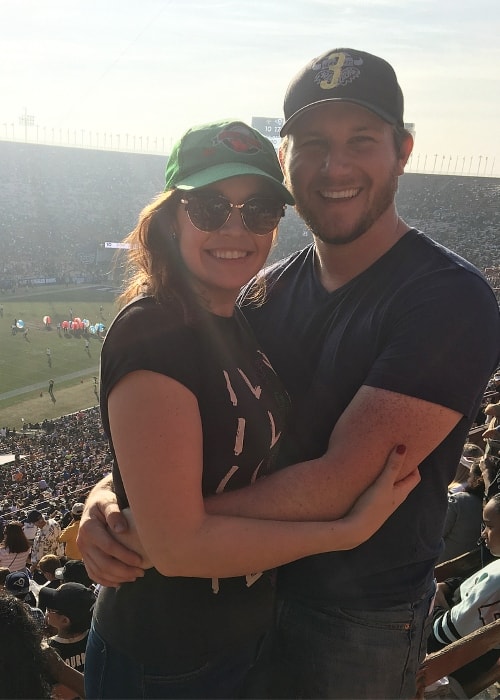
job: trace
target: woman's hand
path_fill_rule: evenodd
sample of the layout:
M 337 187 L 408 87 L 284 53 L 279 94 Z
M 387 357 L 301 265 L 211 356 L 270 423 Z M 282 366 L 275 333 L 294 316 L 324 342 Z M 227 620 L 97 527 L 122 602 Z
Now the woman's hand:
M 138 535 L 135 520 L 130 508 L 126 508 L 121 511 L 121 514 L 126 521 L 128 526 L 124 532 L 115 532 L 114 536 L 118 542 L 129 549 L 137 553 L 141 556 L 142 562 L 141 566 L 145 569 L 153 566 L 146 553 L 142 545 Z
M 132 581 L 144 575 L 142 559 L 140 555 L 125 546 L 118 541 L 117 536 L 124 536 L 128 528 L 127 520 L 120 512 L 115 494 L 111 488 L 112 484 L 111 478 L 107 477 L 97 484 L 90 493 L 87 499 L 84 512 L 81 519 L 77 542 L 83 557 L 88 574 L 93 581 L 109 587 L 116 587 L 122 583 Z
M 391 451 L 381 473 L 368 489 L 362 494 L 344 519 L 344 523 L 349 527 L 354 541 L 349 548 L 355 547 L 369 539 L 384 523 L 404 501 L 408 495 L 419 483 L 421 478 L 417 467 L 403 478 L 399 478 L 404 469 L 406 450 L 405 445 L 399 445 Z

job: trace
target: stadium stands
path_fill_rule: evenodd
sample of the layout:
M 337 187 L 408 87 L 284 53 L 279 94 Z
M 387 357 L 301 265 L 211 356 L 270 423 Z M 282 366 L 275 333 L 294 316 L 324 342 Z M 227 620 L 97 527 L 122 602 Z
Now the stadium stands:
M 127 153 L 0 141 L 0 209 L 2 213 L 2 228 L 0 276 L 0 291 L 36 278 L 48 278 L 63 282 L 101 282 L 103 274 L 108 271 L 112 253 L 104 256 L 103 245 L 104 241 L 119 241 L 134 227 L 139 210 L 163 188 L 164 156 Z M 480 268 L 493 268 L 492 279 L 499 274 L 500 260 L 498 233 L 500 229 L 500 178 L 418 174 L 410 173 L 401 178 L 397 201 L 400 212 L 405 220 L 465 257 Z M 278 243 L 270 260 L 276 260 L 304 246 L 311 237 L 294 210 L 289 208 L 282 224 Z

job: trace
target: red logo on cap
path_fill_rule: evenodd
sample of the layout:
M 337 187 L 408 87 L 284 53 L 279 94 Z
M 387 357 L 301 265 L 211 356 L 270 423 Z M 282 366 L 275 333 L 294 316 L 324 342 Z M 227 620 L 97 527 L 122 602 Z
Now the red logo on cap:
M 221 143 L 237 153 L 245 153 L 251 155 L 256 153 L 262 150 L 262 146 L 251 131 L 242 126 L 237 125 L 233 125 L 224 129 L 214 138 L 214 145 Z

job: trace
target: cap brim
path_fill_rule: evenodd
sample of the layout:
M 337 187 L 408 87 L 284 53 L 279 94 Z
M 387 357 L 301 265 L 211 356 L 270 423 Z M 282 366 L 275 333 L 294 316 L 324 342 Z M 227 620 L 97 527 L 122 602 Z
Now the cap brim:
M 296 121 L 300 117 L 307 112 L 322 104 L 336 102 L 348 102 L 361 106 L 375 114 L 390 124 L 396 124 L 397 120 L 386 112 L 369 103 L 356 99 L 342 97 L 338 98 L 330 98 L 312 103 L 298 110 L 293 114 L 289 118 L 283 125 L 280 131 L 280 136 L 283 137 L 290 132 L 290 128 Z
M 40 587 L 38 594 L 40 603 L 46 608 L 51 607 L 50 603 L 54 600 L 57 589 L 51 588 L 45 585 Z
M 197 172 L 190 176 L 183 179 L 176 184 L 176 189 L 185 190 L 191 190 L 201 188 L 225 179 L 236 176 L 251 175 L 261 177 L 267 180 L 282 197 L 287 204 L 294 205 L 295 201 L 292 195 L 285 186 L 276 179 L 261 169 L 252 166 L 239 163 L 226 163 L 213 166 L 204 170 Z

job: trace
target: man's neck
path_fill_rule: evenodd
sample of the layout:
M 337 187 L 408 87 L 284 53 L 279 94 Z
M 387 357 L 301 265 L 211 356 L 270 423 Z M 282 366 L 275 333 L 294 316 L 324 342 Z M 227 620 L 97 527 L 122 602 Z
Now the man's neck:
M 333 245 L 325 243 L 319 239 L 315 239 L 316 260 L 316 268 L 319 279 L 323 287 L 328 291 L 335 291 L 366 270 L 389 250 L 407 233 L 410 228 L 395 212 L 392 220 L 388 222 L 378 222 L 361 236 L 350 243 L 342 245 Z

